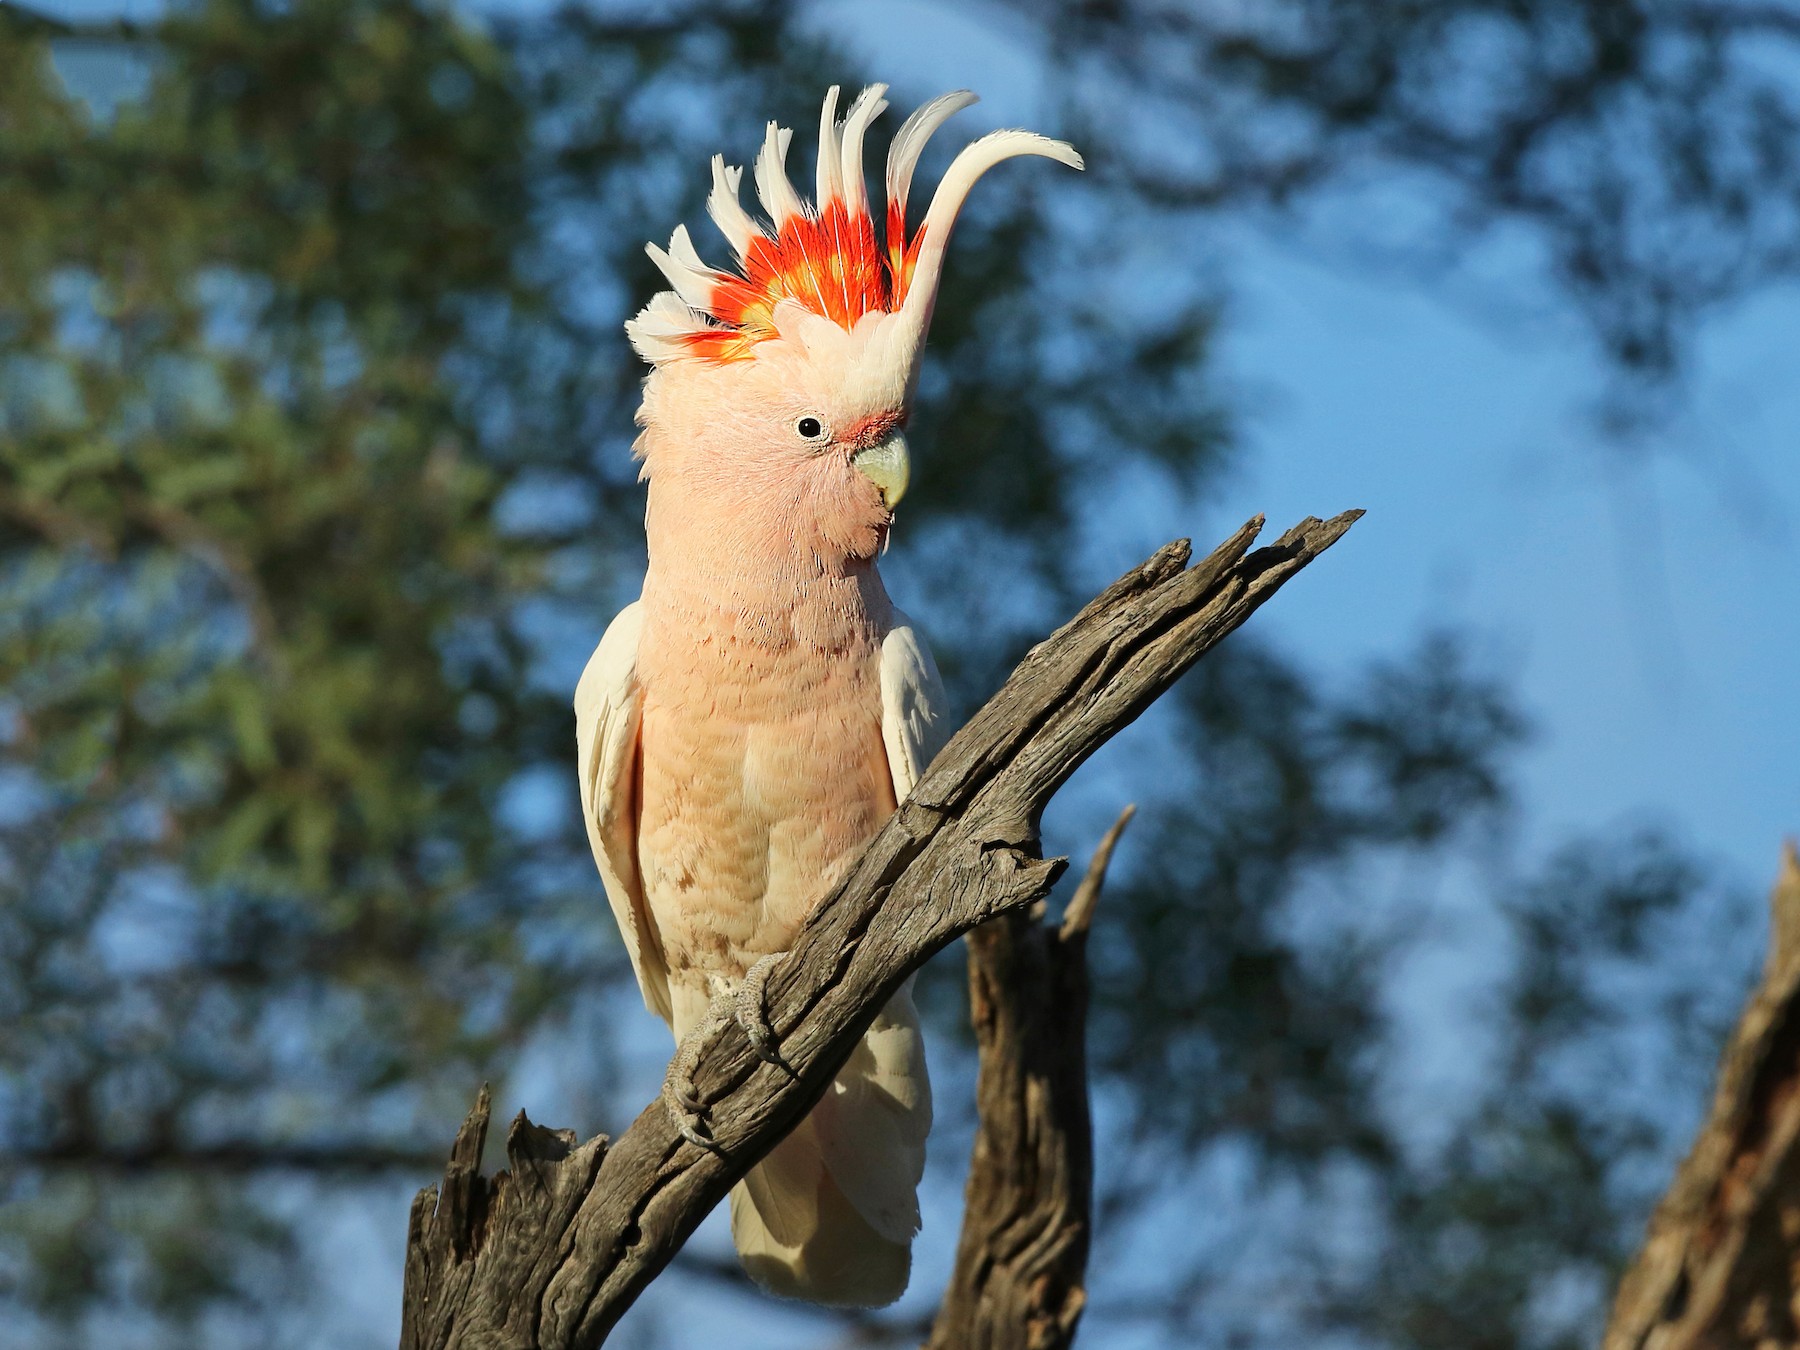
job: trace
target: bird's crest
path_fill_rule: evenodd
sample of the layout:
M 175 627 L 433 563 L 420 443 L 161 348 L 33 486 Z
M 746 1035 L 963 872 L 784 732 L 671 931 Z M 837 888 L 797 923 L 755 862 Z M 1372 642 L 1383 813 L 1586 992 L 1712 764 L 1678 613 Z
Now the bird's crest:
M 893 139 L 887 164 L 884 239 L 879 242 L 863 176 L 863 141 L 868 126 L 885 108 L 886 85 L 871 85 L 859 94 L 840 123 L 835 117 L 839 87 L 828 90 L 821 114 L 816 206 L 804 202 L 786 176 L 785 160 L 792 133 L 770 121 L 753 176 L 767 223 L 749 215 L 738 199 L 742 170 L 714 156 L 708 211 L 736 254 L 736 271 L 716 271 L 701 261 L 684 226 L 676 227 L 667 251 L 652 244 L 646 250 L 674 288 L 660 293 L 625 326 L 637 352 L 655 365 L 686 357 L 728 362 L 752 357 L 758 343 L 777 336 L 775 307 L 788 300 L 847 329 L 871 313 L 910 316 L 915 350 L 928 326 L 949 233 L 973 183 L 992 165 L 1017 155 L 1040 155 L 1080 168 L 1081 158 L 1069 145 L 1021 130 L 995 131 L 964 148 L 947 172 L 920 227 L 908 236 L 905 211 L 913 173 L 927 140 L 951 115 L 977 101 L 967 90 L 943 95 L 913 112 Z

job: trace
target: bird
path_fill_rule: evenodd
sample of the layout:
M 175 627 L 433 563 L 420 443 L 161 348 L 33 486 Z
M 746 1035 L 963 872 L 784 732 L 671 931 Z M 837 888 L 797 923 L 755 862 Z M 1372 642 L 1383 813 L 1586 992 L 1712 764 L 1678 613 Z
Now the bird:
M 814 202 L 805 201 L 786 174 L 791 132 L 770 121 L 751 172 L 764 219 L 740 202 L 743 169 L 714 156 L 707 209 L 736 259 L 724 270 L 704 263 L 683 225 L 647 252 L 670 285 L 624 325 L 633 348 L 648 364 L 633 449 L 646 489 L 647 569 L 640 596 L 611 621 L 582 674 L 574 697 L 581 806 L 605 892 L 648 1008 L 669 1024 L 679 1048 L 664 1095 L 689 1141 L 706 1143 L 682 1074 L 710 1017 L 736 1016 L 763 1057 L 778 1059 L 760 988 L 806 918 L 910 792 L 946 737 L 946 696 L 928 644 L 915 623 L 891 602 L 877 569 L 911 472 L 905 432 L 952 229 L 975 181 L 1002 160 L 1032 155 L 1084 167 L 1069 144 L 1022 130 L 992 131 L 955 155 L 917 228 L 907 230 L 908 189 L 928 138 L 977 96 L 957 90 L 918 107 L 891 140 L 880 241 L 863 174 L 865 133 L 886 106 L 887 85 L 872 84 L 837 117 L 838 86 L 822 101 Z M 932 1104 L 910 978 L 885 1006 L 811 1113 L 730 1192 L 731 1235 L 746 1273 L 769 1293 L 827 1305 L 871 1307 L 893 1303 L 907 1286 Z

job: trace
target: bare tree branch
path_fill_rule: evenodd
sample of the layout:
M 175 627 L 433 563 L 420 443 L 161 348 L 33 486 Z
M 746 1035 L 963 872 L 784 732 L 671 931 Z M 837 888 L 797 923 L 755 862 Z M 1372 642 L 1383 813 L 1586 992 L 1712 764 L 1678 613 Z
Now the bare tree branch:
M 1359 511 L 1324 522 L 1308 518 L 1271 546 L 1249 551 L 1263 521 L 1255 519 L 1191 570 L 1186 540 L 1169 545 L 1121 579 L 1026 657 L 994 698 L 957 734 L 844 879 L 811 916 L 767 982 L 767 1007 L 791 1073 L 759 1060 L 738 1025 L 728 1022 L 706 1047 L 692 1081 L 710 1119 L 715 1149 L 687 1145 L 660 1100 L 648 1107 L 615 1143 L 537 1127 L 520 1115 L 508 1133 L 509 1169 L 487 1181 L 478 1170 L 489 1114 L 485 1089 L 457 1138 L 443 1184 L 420 1192 L 410 1218 L 401 1345 L 407 1350 L 500 1346 L 580 1350 L 599 1345 L 618 1319 L 728 1191 L 819 1099 L 878 1011 L 911 972 L 958 935 L 1042 900 L 1065 864 L 1038 854 L 1037 822 L 1044 806 L 1073 770 L 1352 525 Z
M 1710 1115 L 1650 1223 L 1645 1242 L 1620 1287 L 1602 1350 L 1696 1350 L 1718 1346 L 1793 1347 L 1800 1344 L 1800 1226 L 1800 942 L 1800 858 L 1790 840 L 1771 900 L 1772 933 L 1765 970 L 1725 1050 Z
M 1058 928 L 1048 925 L 1034 912 L 1012 914 L 974 931 L 968 936 L 971 1010 L 979 1052 L 977 1095 L 979 1123 L 965 1195 L 966 1206 L 955 1268 L 926 1350 L 1062 1350 L 1071 1345 L 1086 1302 L 1086 1270 L 1091 1234 L 1093 1160 L 1085 1046 L 1088 997 L 1086 938 L 1113 849 L 1135 810 L 1128 805 L 1102 840 Z
M 1136 813 L 1136 804 L 1128 804 L 1098 844 L 1083 878 L 1067 907 L 1059 927 L 1059 938 L 1066 942 L 1085 936 L 1090 927 L 1114 852 L 1120 839 Z

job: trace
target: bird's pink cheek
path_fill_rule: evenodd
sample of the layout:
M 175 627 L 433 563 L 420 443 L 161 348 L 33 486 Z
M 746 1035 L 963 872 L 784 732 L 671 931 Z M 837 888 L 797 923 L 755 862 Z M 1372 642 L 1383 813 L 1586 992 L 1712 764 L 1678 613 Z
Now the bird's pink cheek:
M 848 557 L 871 558 L 879 552 L 891 518 L 875 485 L 860 473 L 844 465 L 816 485 L 817 517 L 822 534 Z

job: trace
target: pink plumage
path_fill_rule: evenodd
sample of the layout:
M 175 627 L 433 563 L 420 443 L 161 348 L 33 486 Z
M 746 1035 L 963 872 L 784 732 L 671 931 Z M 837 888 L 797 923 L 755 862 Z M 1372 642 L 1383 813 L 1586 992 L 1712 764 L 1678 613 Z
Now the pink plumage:
M 926 135 L 974 96 L 951 94 L 924 107 L 897 133 L 888 171 L 888 250 L 877 250 L 860 166 L 863 130 L 885 105 L 875 85 L 837 123 L 833 88 L 822 115 L 817 211 L 798 198 L 781 167 L 789 134 L 771 125 L 755 175 L 769 224 L 753 220 L 736 200 L 740 173 L 715 160 L 712 213 L 739 258 L 739 273 L 713 272 L 679 229 L 668 250 L 650 249 L 672 284 L 626 327 L 653 369 L 639 414 L 650 564 L 641 597 L 609 626 L 576 691 L 582 799 L 597 862 L 647 1002 L 682 1039 L 760 958 L 785 950 L 801 922 L 908 792 L 943 738 L 942 689 L 922 637 L 889 600 L 875 566 L 908 474 L 903 427 L 951 227 L 970 186 L 994 162 L 1024 153 L 1081 163 L 1069 147 L 1023 132 L 994 132 L 958 155 L 915 236 L 905 235 L 905 196 Z M 879 1306 L 906 1287 L 931 1105 L 911 987 L 894 997 L 816 1109 L 732 1194 L 733 1237 L 748 1271 L 771 1291 L 823 1302 Z

